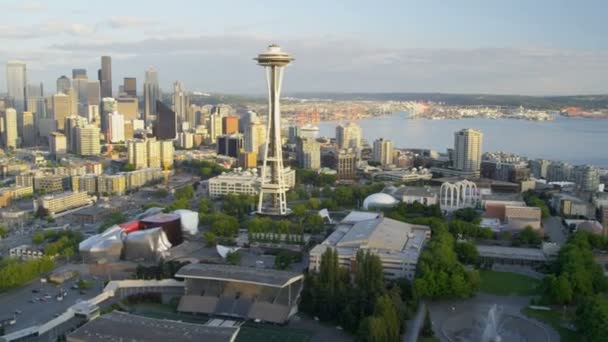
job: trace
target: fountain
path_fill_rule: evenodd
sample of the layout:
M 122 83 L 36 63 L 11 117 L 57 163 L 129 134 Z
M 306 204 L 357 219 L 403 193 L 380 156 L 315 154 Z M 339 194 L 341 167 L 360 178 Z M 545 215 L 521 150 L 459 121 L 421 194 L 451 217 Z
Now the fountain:
M 498 332 L 499 326 L 498 327 L 499 317 L 498 307 L 495 303 L 489 310 L 487 318 L 485 318 L 485 326 L 481 335 L 481 342 L 499 342 L 502 340 Z
M 493 303 L 489 308 L 485 305 L 471 307 L 464 311 L 459 312 L 452 315 L 442 323 L 442 331 L 449 341 L 460 342 L 500 342 L 504 341 L 515 342 L 530 342 L 528 341 L 541 342 L 548 341 L 548 336 L 545 330 L 536 323 L 522 316 L 504 313 L 502 309 Z

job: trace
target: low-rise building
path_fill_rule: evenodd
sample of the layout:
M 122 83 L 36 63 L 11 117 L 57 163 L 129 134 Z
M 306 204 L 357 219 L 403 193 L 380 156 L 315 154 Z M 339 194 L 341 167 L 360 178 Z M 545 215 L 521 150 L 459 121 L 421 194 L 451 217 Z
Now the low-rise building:
M 261 177 L 256 169 L 249 169 L 249 170 L 224 173 L 208 180 L 203 183 L 203 186 L 206 186 L 209 197 L 216 198 L 229 194 L 238 194 L 255 195 L 259 194 L 259 190 L 261 181 Z M 295 170 L 290 168 L 284 168 L 283 178 L 288 188 L 293 188 L 295 185 Z
M 561 216 L 568 217 L 584 217 L 591 218 L 595 216 L 595 211 L 592 205 L 577 197 L 564 193 L 560 193 L 555 195 L 551 199 L 551 205 L 555 211 Z
M 52 217 L 59 213 L 84 206 L 93 203 L 93 198 L 89 196 L 86 192 L 65 192 L 65 193 L 54 195 L 48 195 L 34 201 L 34 209 L 35 211 L 41 208 L 47 211 L 50 216 Z
M 438 204 L 439 192 L 439 188 L 435 187 L 423 186 L 419 187 L 409 186 L 400 186 L 402 187 L 385 189 L 386 190 L 382 192 L 387 192 L 397 199 L 404 203 L 411 204 L 417 202 L 426 205 L 433 205 Z
M 9 206 L 12 200 L 23 198 L 29 196 L 33 194 L 33 186 L 16 186 L 10 187 L 0 188 L 0 208 L 3 208 Z
M 508 230 L 521 230 L 529 226 L 536 230 L 541 230 L 541 219 L 542 213 L 540 208 L 536 207 L 514 206 L 505 206 L 505 222 Z
M 126 191 L 126 178 L 124 174 L 117 174 L 113 175 L 102 175 L 97 178 L 98 190 L 98 194 L 106 196 L 115 195 L 119 196 L 124 194 Z
M 337 252 L 340 266 L 354 272 L 356 268 L 356 256 L 359 251 L 368 251 L 378 256 L 382 263 L 385 278 L 390 279 L 401 278 L 414 279 L 417 263 L 424 244 L 430 237 L 431 231 L 428 226 L 410 224 L 383 217 L 379 214 L 369 213 L 356 214 L 352 213 L 337 225 L 335 230 L 325 241 L 311 249 L 309 257 L 309 266 L 312 271 L 319 271 L 322 256 L 329 247 Z
M 9 256 L 23 260 L 36 259 L 40 258 L 44 256 L 44 252 L 41 248 L 29 245 L 22 245 L 9 249 Z
M 62 192 L 69 189 L 69 178 L 59 175 L 42 175 L 34 177 L 34 190 L 38 193 L 49 193 Z

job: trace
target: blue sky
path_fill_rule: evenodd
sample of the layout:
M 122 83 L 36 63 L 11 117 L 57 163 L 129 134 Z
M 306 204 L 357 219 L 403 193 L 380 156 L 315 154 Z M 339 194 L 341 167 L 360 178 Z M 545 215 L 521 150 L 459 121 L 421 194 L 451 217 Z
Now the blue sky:
M 608 93 L 608 27 L 605 23 L 608 1 L 518 1 L 434 1 L 348 1 L 344 0 L 322 1 L 179 1 L 67 1 L 5 1 L 0 1 L 0 12 L 5 14 L 0 25 L 0 64 L 13 58 L 27 61 L 29 82 L 44 82 L 47 94 L 55 90 L 55 79 L 62 74 L 70 75 L 72 68 L 88 68 L 89 77 L 96 77 L 100 54 L 113 55 L 114 88 L 124 76 L 137 76 L 140 87 L 145 68 L 152 66 L 158 69 L 162 88 L 169 90 L 171 82 L 180 79 L 192 90 L 239 93 L 262 93 L 264 89 L 263 73 L 250 59 L 270 42 L 277 42 L 294 55 L 297 61 L 286 71 L 285 92 L 307 91 L 430 92 L 533 94 Z M 4 73 L 0 73 L 0 92 L 5 89 Z

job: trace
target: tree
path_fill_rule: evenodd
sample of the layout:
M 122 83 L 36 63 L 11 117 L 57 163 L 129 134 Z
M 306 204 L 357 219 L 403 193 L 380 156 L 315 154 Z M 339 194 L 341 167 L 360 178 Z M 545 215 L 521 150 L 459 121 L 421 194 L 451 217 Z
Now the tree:
M 131 172 L 136 170 L 135 165 L 134 165 L 130 163 L 126 163 L 122 165 L 121 170 L 121 171 L 126 172 Z
M 598 341 L 604 341 L 608 335 L 608 300 L 600 295 L 594 295 L 584 298 L 581 302 L 578 307 L 576 314 L 579 331 L 587 337 L 587 341 L 593 342 Z
M 357 342 L 384 342 L 389 341 L 387 334 L 387 328 L 385 322 L 383 322 L 381 318 L 373 316 L 369 316 L 364 319 L 361 323 L 359 328 L 357 332 Z
M 213 222 L 211 224 L 211 231 L 218 236 L 223 237 L 232 237 L 236 235 L 239 228 L 239 224 L 237 219 L 231 216 L 221 213 L 217 214 L 214 214 Z
M 226 260 L 229 264 L 233 265 L 237 265 L 239 264 L 241 259 L 241 255 L 239 251 L 234 251 L 236 252 L 228 252 L 227 257 L 226 255 Z
M 474 208 L 464 208 L 454 211 L 452 214 L 452 218 L 455 219 L 459 220 L 473 223 L 478 224 L 481 222 L 481 214 L 477 212 Z
M 306 215 L 307 211 L 306 205 L 302 204 L 297 204 L 292 206 L 292 214 L 296 217 L 302 219 Z
M 208 247 L 212 247 L 216 245 L 217 243 L 217 236 L 212 232 L 205 232 L 203 235 L 203 237 Z
M 32 243 L 36 244 L 38 245 L 43 243 L 45 239 L 44 233 L 40 232 L 37 232 L 32 235 Z
M 274 265 L 276 269 L 284 270 L 289 268 L 292 263 L 301 261 L 302 257 L 302 253 L 285 250 L 278 253 L 275 258 Z
M 193 185 L 189 184 L 185 186 L 176 190 L 174 196 L 176 200 L 184 199 L 188 201 L 193 198 L 194 194 L 194 190 Z
M 430 316 L 429 310 L 427 308 L 425 315 L 423 326 L 421 332 L 423 336 L 428 337 L 432 337 L 434 334 L 432 327 L 432 322 Z
M 324 224 L 323 218 L 318 214 L 316 213 L 308 213 L 305 218 L 304 223 L 305 221 L 305 226 L 304 230 L 311 233 L 316 234 L 321 232 L 323 228 Z
M 8 231 L 4 226 L 0 226 L 0 239 L 6 238 L 8 235 Z
M 315 210 L 319 209 L 321 205 L 321 201 L 317 198 L 310 198 L 307 203 L 309 208 Z
M 215 212 L 215 208 L 214 204 L 211 200 L 204 198 L 199 201 L 199 203 L 198 210 L 200 215 L 209 214 Z
M 476 264 L 479 258 L 479 254 L 474 244 L 467 242 L 458 242 L 455 246 L 455 250 L 459 260 L 460 261 L 465 264 Z
M 541 239 L 538 233 L 530 226 L 526 226 L 519 234 L 519 240 L 524 244 L 539 244 L 541 243 Z

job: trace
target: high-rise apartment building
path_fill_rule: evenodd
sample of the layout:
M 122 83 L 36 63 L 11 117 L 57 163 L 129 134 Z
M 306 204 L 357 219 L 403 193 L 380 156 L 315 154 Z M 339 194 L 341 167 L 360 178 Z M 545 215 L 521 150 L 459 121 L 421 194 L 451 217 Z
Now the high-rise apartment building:
M 99 128 L 89 124 L 84 127 L 77 127 L 76 130 L 78 134 L 77 154 L 83 156 L 98 156 L 101 150 L 100 145 L 100 132 Z
M 381 138 L 374 141 L 373 145 L 372 158 L 373 161 L 379 163 L 383 166 L 391 165 L 393 161 L 393 155 L 394 149 L 392 141 L 382 138 Z
M 209 136 L 210 141 L 215 142 L 220 135 L 221 137 L 223 130 L 223 122 L 222 117 L 220 113 L 212 113 L 209 118 L 207 130 L 208 130 Z
M 186 121 L 187 111 L 190 105 L 188 96 L 185 89 L 184 85 L 181 81 L 177 81 L 174 83 L 172 100 L 173 110 L 177 117 L 179 123 Z
M 257 166 L 257 154 L 254 152 L 249 152 L 242 150 L 239 152 L 238 159 L 238 166 L 244 169 L 249 169 L 258 167 Z
M 27 109 L 27 80 L 26 63 L 19 61 L 10 61 L 7 63 L 6 70 L 7 94 L 12 102 L 12 106 L 19 114 Z
M 174 149 L 173 142 L 169 140 L 161 140 L 160 142 L 159 140 L 160 148 L 161 168 L 164 169 L 170 169 L 173 167 L 174 159 Z
M 67 140 L 65 135 L 59 132 L 54 132 L 50 134 L 49 143 L 49 149 L 51 154 L 55 156 L 56 159 L 60 159 L 64 155 L 67 153 Z
M 355 179 L 356 173 L 356 169 L 357 155 L 354 151 L 350 150 L 342 149 L 337 152 L 336 158 L 336 162 L 337 178 L 340 180 L 351 180 Z
M 124 93 L 128 96 L 135 97 L 137 97 L 137 87 L 136 78 L 134 77 L 125 77 L 123 81 L 123 89 Z
M 336 143 L 340 149 L 348 148 L 352 148 L 359 149 L 361 146 L 361 135 L 362 135 L 360 126 L 352 122 L 345 125 L 338 125 L 336 128 Z
M 155 139 L 148 139 L 146 142 L 146 149 L 148 165 L 149 168 L 161 168 L 161 146 L 160 142 Z
M 144 121 L 147 126 L 151 123 L 151 117 L 157 115 L 156 101 L 160 99 L 160 90 L 158 80 L 158 73 L 153 67 L 145 71 L 144 92 Z
M 228 135 L 238 133 L 239 122 L 239 118 L 238 116 L 234 116 L 230 115 L 232 116 L 226 116 L 222 118 L 222 120 L 223 134 Z
M 101 98 L 108 98 L 112 97 L 112 77 L 111 56 L 101 56 L 101 68 L 99 72 L 98 78 L 100 82 L 101 94 Z
M 4 130 L 4 147 L 11 149 L 17 148 L 19 143 L 17 113 L 16 109 L 12 108 L 7 108 L 4 113 L 4 118 L 3 122 Z
M 80 127 L 85 127 L 88 123 L 87 119 L 77 115 L 69 115 L 64 120 L 64 128 L 63 130 L 66 137 L 68 151 L 73 153 L 77 153 L 78 145 L 78 132 L 76 129 Z
M 176 113 L 164 104 L 159 100 L 157 102 L 157 115 L 156 124 L 154 128 L 155 135 L 158 140 L 174 140 L 177 135 L 177 120 Z
M 107 140 L 108 140 L 112 143 L 122 142 L 125 141 L 125 120 L 123 115 L 118 112 L 114 112 L 109 114 L 107 119 L 109 128 Z
M 595 167 L 591 165 L 581 165 L 573 168 L 572 173 L 572 178 L 573 180 L 581 191 L 597 192 L 600 182 L 600 174 L 599 170 Z
M 297 159 L 299 167 L 303 168 L 316 170 L 321 167 L 320 148 L 320 144 L 314 139 L 306 137 L 299 137 L 297 143 Z
M 56 93 L 59 93 L 68 94 L 68 92 L 71 88 L 72 87 L 70 79 L 67 76 L 63 75 L 57 79 L 56 84 Z
M 147 144 L 145 140 L 135 139 L 127 142 L 128 152 L 128 163 L 132 165 L 137 169 L 142 169 L 148 167 L 148 159 Z
M 531 173 L 535 178 L 539 179 L 541 178 L 546 179 L 547 177 L 547 172 L 548 168 L 551 163 L 551 161 L 543 159 L 538 159 L 534 160 L 531 160 L 529 163 Z
M 468 172 L 479 175 L 480 170 L 482 147 L 483 134 L 479 131 L 474 129 L 463 129 L 454 133 L 454 168 L 461 171 Z

